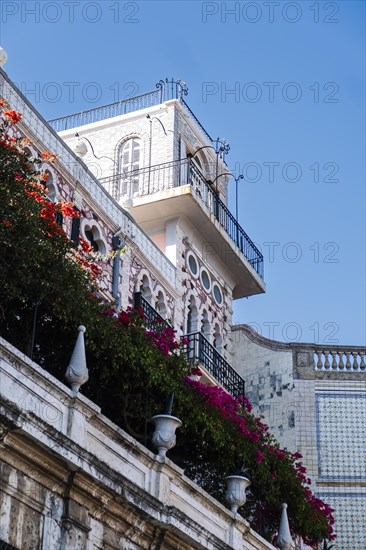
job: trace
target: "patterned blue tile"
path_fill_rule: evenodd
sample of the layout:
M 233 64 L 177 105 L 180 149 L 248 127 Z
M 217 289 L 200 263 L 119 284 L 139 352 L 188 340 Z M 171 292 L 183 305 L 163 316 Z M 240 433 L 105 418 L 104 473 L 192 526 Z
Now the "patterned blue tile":
M 333 479 L 366 480 L 366 396 L 358 394 L 329 394 L 316 394 L 316 417 L 318 460 L 318 474 L 320 479 Z
M 318 493 L 317 496 L 329 504 L 334 509 L 335 523 L 335 533 L 338 535 L 334 544 L 334 550 L 366 550 L 366 524 L 365 520 L 366 514 L 366 488 L 363 493 L 345 493 L 341 494 L 327 493 Z

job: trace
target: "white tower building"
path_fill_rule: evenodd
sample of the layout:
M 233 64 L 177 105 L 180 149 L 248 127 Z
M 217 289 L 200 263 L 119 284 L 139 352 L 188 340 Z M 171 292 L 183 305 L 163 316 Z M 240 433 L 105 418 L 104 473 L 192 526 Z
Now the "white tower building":
M 231 175 L 224 159 L 230 147 L 223 139 L 212 139 L 183 99 L 188 92 L 184 81 L 160 80 L 154 91 L 116 103 L 51 121 L 53 127 L 70 147 L 81 156 L 86 164 L 110 194 L 132 217 L 175 267 L 175 300 L 168 304 L 163 291 L 156 293 L 148 274 L 139 278 L 136 290 L 141 291 L 141 297 L 165 319 L 169 320 L 180 334 L 188 334 L 193 353 L 218 381 L 231 389 L 238 375 L 229 366 L 232 351 L 230 341 L 233 300 L 264 292 L 263 269 L 263 257 L 227 207 L 227 187 Z

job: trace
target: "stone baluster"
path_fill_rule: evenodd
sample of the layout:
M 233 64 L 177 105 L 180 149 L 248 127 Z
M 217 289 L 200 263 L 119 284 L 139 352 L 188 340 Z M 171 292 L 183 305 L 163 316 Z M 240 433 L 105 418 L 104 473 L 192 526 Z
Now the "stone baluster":
M 361 371 L 365 370 L 366 366 L 365 361 L 366 354 L 365 353 L 361 351 L 360 354 L 361 361 L 360 364 L 360 369 Z
M 357 347 L 353 349 L 349 347 L 348 348 L 343 348 L 336 346 L 329 350 L 316 346 L 312 354 L 313 359 L 311 365 L 316 371 L 343 372 L 365 372 L 366 368 L 366 360 L 365 349 Z M 304 352 L 298 353 L 299 356 Z
M 357 371 L 359 370 L 358 363 L 358 353 L 356 352 L 352 352 L 353 360 L 352 370 Z
M 332 362 L 331 366 L 332 370 L 338 370 L 337 356 L 337 352 L 336 351 L 332 351 L 330 352 L 332 357 Z

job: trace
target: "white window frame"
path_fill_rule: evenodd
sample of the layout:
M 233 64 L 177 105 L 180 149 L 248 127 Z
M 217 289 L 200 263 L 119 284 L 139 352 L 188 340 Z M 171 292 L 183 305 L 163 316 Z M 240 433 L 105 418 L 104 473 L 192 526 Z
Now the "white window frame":
M 138 173 L 134 176 L 126 176 L 132 171 L 141 169 L 142 149 L 142 141 L 138 136 L 132 137 L 124 141 L 121 146 L 119 153 L 119 173 L 122 175 L 119 183 L 119 197 L 131 197 L 139 195 L 140 191 L 140 183 L 141 177 Z M 134 156 L 138 145 L 138 161 L 134 160 Z M 127 149 L 128 159 L 124 158 Z

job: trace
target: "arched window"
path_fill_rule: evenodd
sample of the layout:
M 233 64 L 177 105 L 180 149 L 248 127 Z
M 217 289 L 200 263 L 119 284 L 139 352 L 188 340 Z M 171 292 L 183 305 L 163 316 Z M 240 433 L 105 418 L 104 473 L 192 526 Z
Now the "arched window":
M 155 305 L 155 309 L 163 319 L 166 319 L 167 314 L 167 310 L 165 302 L 163 292 L 159 291 L 156 298 Z
M 152 299 L 152 294 L 149 280 L 147 276 L 145 275 L 144 274 L 140 285 L 140 291 L 143 298 L 150 304 Z
M 210 170 L 210 166 L 209 162 L 206 157 L 204 151 L 198 151 L 197 153 L 193 155 L 192 160 L 194 164 L 198 169 L 201 174 L 206 178 L 209 176 Z
M 195 299 L 193 296 L 191 296 L 187 310 L 187 334 L 197 332 L 198 311 L 197 310 Z
M 208 314 L 206 310 L 203 310 L 201 324 L 201 332 L 205 337 L 208 340 L 210 340 L 210 325 L 208 317 Z
M 201 172 L 203 172 L 203 169 L 201 160 L 198 154 L 196 155 L 195 155 L 193 159 L 196 163 Z
M 187 310 L 187 324 L 188 346 L 188 359 L 194 359 L 197 355 L 197 346 L 199 346 L 199 341 L 196 340 L 195 334 L 198 330 L 198 312 L 195 299 L 193 295 L 190 298 Z
M 91 229 L 87 229 L 89 230 L 85 230 L 85 234 L 86 238 L 90 243 L 94 251 L 95 252 L 99 252 L 99 246 L 97 242 L 94 238 L 94 237 L 93 233 Z
M 214 334 L 213 345 L 220 354 L 222 351 L 222 340 L 220 331 L 219 326 L 218 324 L 215 324 Z
M 120 189 L 120 196 L 132 196 L 139 193 L 139 183 L 140 179 L 139 174 L 141 155 L 141 143 L 139 139 L 134 138 L 128 140 L 123 143 L 120 151 L 119 162 L 119 173 L 121 174 Z
M 100 254 L 105 255 L 107 251 L 107 246 L 106 241 L 102 234 L 101 230 L 95 222 L 91 220 L 84 220 L 82 228 L 82 235 L 90 244 L 95 252 L 99 252 Z

